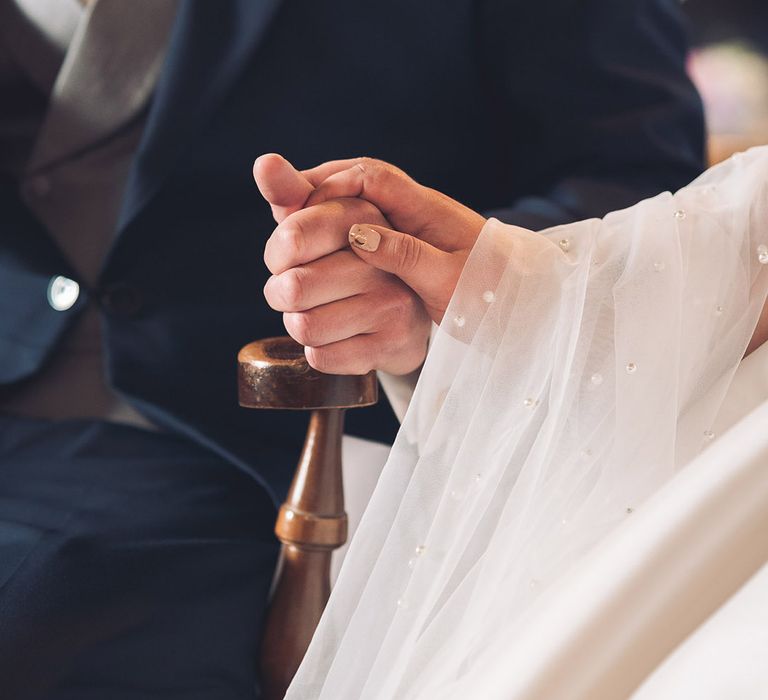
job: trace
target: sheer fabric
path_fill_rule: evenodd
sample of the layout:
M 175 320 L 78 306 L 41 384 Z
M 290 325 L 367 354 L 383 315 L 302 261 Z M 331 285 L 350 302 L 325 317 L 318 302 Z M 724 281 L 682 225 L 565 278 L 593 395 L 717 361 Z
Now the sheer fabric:
M 568 572 L 678 471 L 715 440 L 711 425 L 754 329 L 768 290 L 768 149 L 756 149 L 717 166 L 675 195 L 666 193 L 605 217 L 535 234 L 490 220 L 475 246 L 431 350 L 401 430 L 351 547 L 313 642 L 286 698 L 338 699 L 514 698 L 503 673 L 488 687 L 487 669 L 526 659 L 525 632 L 537 599 L 569 576 Z

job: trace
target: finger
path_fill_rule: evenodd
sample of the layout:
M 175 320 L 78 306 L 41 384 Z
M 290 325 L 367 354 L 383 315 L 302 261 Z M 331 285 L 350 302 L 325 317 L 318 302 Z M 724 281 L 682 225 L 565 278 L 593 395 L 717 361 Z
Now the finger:
M 385 162 L 371 159 L 356 159 L 350 168 L 330 174 L 323 182 L 318 184 L 307 200 L 308 206 L 333 199 L 358 197 L 373 203 L 389 220 L 392 215 L 418 225 L 431 214 L 435 204 L 433 191 L 420 185 L 401 170 Z
M 415 237 L 377 225 L 360 224 L 352 226 L 349 233 L 350 247 L 361 259 L 383 271 L 396 275 L 421 298 L 434 321 L 439 324 L 451 298 L 466 260 L 466 254 L 444 252 Z
M 293 212 L 302 208 L 314 188 L 310 182 L 284 158 L 277 154 L 266 154 L 259 157 L 255 162 L 253 168 L 253 175 L 259 190 L 270 205 L 275 219 L 279 223 Z
M 324 163 L 313 168 L 301 171 L 302 175 L 315 187 L 318 186 L 329 177 L 334 174 L 348 169 L 352 167 L 356 164 L 365 160 L 364 157 L 353 158 L 330 161 Z
M 429 324 L 428 320 L 420 329 L 419 343 L 410 342 L 406 343 L 394 333 L 385 331 L 364 335 L 358 335 L 348 339 L 318 347 L 305 346 L 305 355 L 310 366 L 324 373 L 352 375 L 364 374 L 375 369 L 381 369 L 393 374 L 407 374 L 420 366 L 424 359 L 429 331 Z
M 278 275 L 270 277 L 264 287 L 264 295 L 271 308 L 284 312 L 299 312 L 352 296 L 364 293 L 384 277 L 385 273 L 367 264 L 348 250 L 342 250 L 307 264 L 291 268 Z
M 382 277 L 378 283 L 369 285 L 366 292 L 315 307 L 303 312 L 288 312 L 283 315 L 284 325 L 290 336 L 303 345 L 307 346 L 321 346 L 347 339 L 357 335 L 374 333 L 386 329 L 394 328 L 399 325 L 405 327 L 413 316 L 419 313 L 416 308 L 420 303 L 413 291 L 390 274 Z
M 338 250 L 347 248 L 349 227 L 358 221 L 371 221 L 385 226 L 387 222 L 371 203 L 356 199 L 347 200 L 331 201 L 295 212 L 278 225 L 266 243 L 264 253 L 264 261 L 271 273 L 277 275 L 291 268 L 311 262 Z

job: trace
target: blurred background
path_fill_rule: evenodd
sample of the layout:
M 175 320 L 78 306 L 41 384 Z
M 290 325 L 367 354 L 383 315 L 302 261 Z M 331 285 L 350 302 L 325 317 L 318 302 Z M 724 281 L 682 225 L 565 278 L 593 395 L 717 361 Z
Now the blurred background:
M 735 152 L 755 145 L 768 143 L 768 0 L 685 0 L 683 5 L 691 23 L 693 50 L 690 58 L 689 71 L 704 99 L 709 136 L 709 155 L 712 163 L 718 162 Z

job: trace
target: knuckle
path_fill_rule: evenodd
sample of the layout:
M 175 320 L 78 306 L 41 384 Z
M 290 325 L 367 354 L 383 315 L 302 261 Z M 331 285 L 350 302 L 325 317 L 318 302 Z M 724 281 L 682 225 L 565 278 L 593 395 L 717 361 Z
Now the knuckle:
M 394 312 L 402 324 L 409 324 L 416 313 L 418 303 L 414 294 L 403 285 L 398 285 L 397 291 L 394 297 Z
M 294 218 L 290 222 L 286 222 L 278 227 L 273 235 L 275 242 L 274 248 L 278 264 L 282 264 L 286 268 L 300 261 L 305 247 L 305 233 L 302 225 L 300 219 Z
M 264 247 L 263 260 L 270 273 L 275 274 L 277 269 L 276 262 L 275 245 L 276 247 L 274 232 L 267 240 Z
M 380 161 L 374 158 L 367 156 L 363 156 L 358 159 L 356 165 L 361 171 L 365 173 L 371 171 L 380 164 Z
M 263 295 L 267 302 L 270 307 L 276 310 L 279 305 L 276 298 L 274 290 L 276 283 L 277 285 L 276 278 L 273 276 L 268 279 L 263 288 Z
M 315 336 L 314 324 L 310 314 L 306 312 L 289 312 L 284 314 L 283 321 L 286 329 L 291 337 L 302 345 L 309 346 L 316 344 L 318 342 Z
M 403 235 L 395 238 L 392 242 L 392 252 L 394 257 L 398 262 L 398 269 L 404 273 L 409 273 L 414 271 L 419 266 L 421 249 L 416 238 L 409 235 Z
M 382 183 L 393 183 L 405 179 L 410 179 L 404 171 L 388 162 L 383 161 L 379 161 L 377 172 L 377 176 L 381 179 Z
M 309 365 L 314 369 L 321 372 L 328 373 L 332 373 L 332 359 L 328 350 L 321 347 L 308 347 L 305 348 L 305 356 Z
M 355 345 L 351 345 L 347 342 L 330 346 L 310 347 L 305 347 L 305 354 L 308 364 L 316 370 L 328 374 L 360 375 L 365 374 L 373 368 L 370 353 L 362 351 L 351 352 Z
M 414 292 L 398 281 L 388 298 L 387 305 L 387 312 L 383 327 L 387 329 L 387 350 L 394 353 L 409 348 L 415 336 L 423 334 L 425 327 L 428 334 L 429 320 L 422 302 Z
M 371 185 L 378 186 L 383 186 L 388 178 L 388 171 L 385 164 L 382 161 L 372 160 L 367 166 L 365 170 L 366 178 Z
M 427 347 L 428 329 L 424 333 L 420 327 L 409 328 L 402 332 L 392 332 L 388 334 L 385 347 L 385 354 L 388 363 L 396 365 L 401 368 L 407 367 L 406 371 L 415 368 L 424 358 Z
M 393 318 L 407 309 L 408 299 L 408 288 L 393 275 L 387 275 L 381 286 L 381 289 L 377 291 L 377 295 L 380 301 L 380 306 Z
M 370 157 L 361 157 L 357 160 L 356 167 L 370 179 L 374 179 L 378 178 L 391 181 L 395 179 L 409 178 L 405 172 L 399 168 L 386 161 Z
M 373 369 L 374 365 L 374 355 L 368 343 L 360 343 L 357 338 L 349 348 L 350 351 L 354 349 L 354 352 L 348 352 L 347 357 L 344 363 L 339 362 L 334 370 L 335 373 L 347 375 L 364 375 Z
M 358 168 L 362 171 L 363 177 L 363 189 L 370 188 L 375 190 L 385 185 L 390 175 L 388 164 L 383 161 L 368 157 L 364 157 L 358 164 Z
M 302 303 L 304 296 L 304 286 L 305 282 L 302 268 L 292 268 L 282 273 L 279 277 L 279 294 L 285 311 L 293 311 L 298 310 Z
M 390 327 L 375 334 L 375 342 L 371 344 L 370 349 L 366 356 L 360 358 L 362 364 L 360 373 L 363 374 L 373 369 L 377 369 L 386 366 L 391 363 L 392 358 L 396 357 L 401 352 L 401 346 L 400 339 L 402 335 L 401 329 L 394 327 Z

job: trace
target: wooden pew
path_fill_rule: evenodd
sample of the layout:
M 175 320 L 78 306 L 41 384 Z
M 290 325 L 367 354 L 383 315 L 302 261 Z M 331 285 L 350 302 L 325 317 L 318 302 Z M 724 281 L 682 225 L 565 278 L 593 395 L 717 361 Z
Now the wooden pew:
M 254 342 L 244 347 L 238 355 L 238 387 L 240 405 L 250 408 L 309 410 L 311 414 L 305 444 L 286 500 L 278 514 L 274 532 L 282 543 L 280 563 L 266 619 L 260 655 L 264 700 L 281 700 L 308 646 L 330 594 L 330 568 L 332 552 L 347 541 L 347 518 L 344 507 L 341 461 L 341 445 L 345 409 L 373 405 L 377 400 L 377 383 L 375 371 L 363 376 L 342 376 L 323 374 L 311 368 L 306 361 L 303 347 L 286 336 Z

